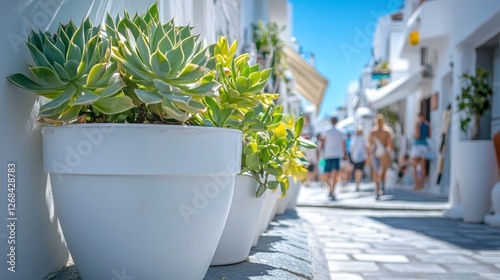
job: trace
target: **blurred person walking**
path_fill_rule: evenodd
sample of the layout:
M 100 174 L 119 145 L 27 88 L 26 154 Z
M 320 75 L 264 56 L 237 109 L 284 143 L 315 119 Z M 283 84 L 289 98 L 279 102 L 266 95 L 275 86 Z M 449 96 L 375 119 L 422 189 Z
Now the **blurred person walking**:
M 350 157 L 351 161 L 354 166 L 354 172 L 356 187 L 356 191 L 360 191 L 360 184 L 363 174 L 365 163 L 368 156 L 368 144 L 366 139 L 363 134 L 363 128 L 358 126 L 355 136 L 353 136 L 350 142 Z
M 378 114 L 376 118 L 377 124 L 371 132 L 369 136 L 370 149 L 369 152 L 371 160 L 373 178 L 375 182 L 375 195 L 377 200 L 385 191 L 386 170 L 391 166 L 392 162 L 390 154 L 393 146 L 392 135 L 392 129 L 385 125 L 384 117 L 382 114 Z
M 418 120 L 415 127 L 414 142 L 412 147 L 411 154 L 414 176 L 415 183 L 414 190 L 419 190 L 425 187 L 426 170 L 426 158 L 429 152 L 429 145 L 427 139 L 429 137 L 431 137 L 431 128 L 429 123 L 424 117 L 423 113 L 418 113 Z
M 351 174 L 352 174 L 354 168 L 352 160 L 350 151 L 351 143 L 352 138 L 351 133 L 347 132 L 346 137 L 346 148 L 347 158 L 344 159 L 341 164 L 343 186 L 346 188 L 351 178 Z
M 331 120 L 332 127 L 324 132 L 320 137 L 321 146 L 325 160 L 324 179 L 327 183 L 329 187 L 329 196 L 331 200 L 335 200 L 335 187 L 337 182 L 340 169 L 340 161 L 346 158 L 346 149 L 345 142 L 346 138 L 345 134 L 338 130 L 336 127 L 338 120 L 336 117 L 332 117 Z

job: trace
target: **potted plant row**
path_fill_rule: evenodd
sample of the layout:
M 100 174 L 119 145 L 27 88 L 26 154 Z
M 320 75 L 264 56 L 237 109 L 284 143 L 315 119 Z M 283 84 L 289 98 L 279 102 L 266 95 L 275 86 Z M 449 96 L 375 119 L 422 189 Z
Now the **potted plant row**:
M 56 208 L 64 235 L 76 266 L 82 279 L 111 279 L 114 271 L 126 269 L 127 274 L 142 279 L 202 279 L 208 268 L 225 225 L 233 194 L 235 175 L 240 172 L 242 132 L 234 129 L 193 125 L 208 106 L 207 98 L 216 95 L 221 85 L 216 79 L 217 71 L 212 48 L 203 46 L 197 34 L 192 34 L 192 26 L 176 26 L 173 21 L 161 24 L 155 3 L 145 14 L 132 17 L 125 12 L 123 16 L 114 19 L 108 15 L 104 26 L 94 26 L 87 18 L 77 27 L 71 22 L 60 26 L 56 33 L 30 32 L 27 44 L 33 60 L 29 68 L 31 78 L 19 73 L 7 77 L 12 83 L 46 98 L 47 102 L 40 107 L 40 119 L 53 125 L 42 128 L 44 168 L 50 175 Z
M 265 194 L 268 189 L 277 194 L 281 193 L 285 194 L 288 187 L 288 175 L 295 175 L 295 169 L 306 170 L 294 151 L 299 145 L 311 148 L 315 145 L 298 137 L 303 124 L 303 119 L 299 118 L 296 124 L 295 130 L 283 127 L 282 107 L 273 105 L 278 95 L 264 93 L 263 90 L 270 76 L 270 68 L 260 72 L 258 65 L 249 65 L 249 55 L 245 54 L 235 57 L 237 46 L 236 40 L 230 46 L 225 38 L 221 37 L 215 46 L 214 51 L 218 69 L 217 79 L 222 86 L 219 90 L 219 95 L 209 103 L 209 107 L 202 117 L 205 121 L 210 120 L 208 125 L 213 125 L 213 112 L 230 111 L 226 126 L 241 130 L 243 134 L 243 141 L 241 175 L 237 175 L 235 190 L 228 219 L 225 226 L 224 231 L 213 259 L 211 265 L 224 265 L 244 261 L 248 256 L 260 219 L 259 213 L 262 212 Z
M 223 231 L 233 198 L 235 176 L 243 170 L 250 173 L 255 183 L 252 192 L 260 196 L 268 189 L 280 188 L 286 194 L 287 183 L 283 178 L 289 174 L 290 158 L 286 160 L 269 145 L 269 154 L 279 160 L 279 165 L 258 165 L 266 158 L 256 157 L 253 143 L 266 135 L 287 149 L 297 144 L 310 145 L 296 137 L 301 134 L 287 128 L 284 137 L 271 132 L 281 122 L 281 110 L 273 105 L 275 95 L 262 93 L 271 70 L 260 70 L 258 65 L 249 65 L 247 53 L 235 58 L 237 44 L 228 45 L 223 36 L 216 45 L 204 46 L 192 26 L 176 26 L 173 20 L 162 24 L 159 19 L 158 8 L 154 3 L 145 14 L 130 16 L 127 12 L 115 18 L 108 15 L 103 26 L 94 26 L 87 18 L 78 26 L 71 22 L 61 25 L 55 33 L 32 31 L 26 43 L 33 60 L 28 66 L 30 77 L 17 73 L 7 77 L 13 84 L 41 96 L 40 120 L 48 124 L 42 129 L 44 168 L 50 175 L 55 206 L 68 247 L 82 279 L 104 279 L 113 277 L 113 271 L 127 270 L 127 274 L 142 279 L 202 279 L 210 265 Z M 269 173 L 276 178 L 269 180 Z

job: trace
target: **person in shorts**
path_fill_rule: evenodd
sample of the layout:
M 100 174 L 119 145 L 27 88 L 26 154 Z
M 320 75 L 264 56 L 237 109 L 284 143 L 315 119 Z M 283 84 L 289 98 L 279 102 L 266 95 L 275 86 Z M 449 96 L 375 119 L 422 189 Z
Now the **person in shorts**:
M 320 138 L 320 146 L 324 152 L 325 164 L 324 174 L 324 178 L 327 183 L 329 187 L 329 196 L 331 200 L 335 200 L 335 188 L 337 181 L 340 169 L 340 161 L 346 158 L 346 143 L 345 145 L 346 138 L 345 134 L 336 128 L 336 125 L 338 120 L 335 116 L 331 118 L 332 127 L 323 133 Z
M 363 128 L 358 126 L 355 136 L 352 137 L 350 144 L 350 157 L 354 167 L 354 172 L 356 187 L 356 191 L 360 191 L 360 184 L 363 174 L 365 163 L 368 156 L 368 147 L 366 138 L 363 135 Z
M 414 142 L 411 150 L 411 154 L 414 176 L 415 183 L 414 190 L 419 190 L 425 187 L 426 170 L 426 157 L 429 150 L 427 138 L 431 136 L 431 130 L 429 122 L 425 120 L 424 115 L 420 112 L 415 128 Z M 420 172 L 416 172 L 419 167 Z

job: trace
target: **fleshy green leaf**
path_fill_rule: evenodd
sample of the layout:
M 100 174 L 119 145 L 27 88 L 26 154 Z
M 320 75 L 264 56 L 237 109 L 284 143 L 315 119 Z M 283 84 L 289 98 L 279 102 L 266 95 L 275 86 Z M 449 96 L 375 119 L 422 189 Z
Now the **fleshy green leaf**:
M 176 47 L 171 50 L 167 52 L 166 57 L 170 65 L 171 69 L 172 72 L 176 72 L 180 70 L 180 68 L 183 63 L 184 59 L 184 55 L 183 51 L 180 47 Z
M 35 82 L 23 74 L 19 73 L 14 74 L 7 77 L 9 81 L 17 86 L 26 90 L 33 91 L 37 93 L 48 93 L 53 92 L 60 89 L 60 87 L 51 87 L 42 85 Z M 56 96 L 52 96 L 53 99 Z
M 73 97 L 76 93 L 77 89 L 74 85 L 70 84 L 65 88 L 65 89 L 59 96 L 47 103 L 41 106 L 40 111 L 40 115 L 45 116 L 53 116 L 53 115 L 61 113 L 69 104 Z
M 64 83 L 59 79 L 57 74 L 50 68 L 44 67 L 31 67 L 30 70 L 34 77 L 36 82 L 42 85 L 47 86 L 52 88 L 56 88 L 65 86 L 65 83 Z
M 73 101 L 72 105 L 89 105 L 93 103 L 99 99 L 101 97 L 100 96 L 88 90 L 84 89 L 83 89 L 78 93 L 78 97 Z
M 158 77 L 164 78 L 168 76 L 170 72 L 171 68 L 170 62 L 166 60 L 168 59 L 158 50 L 153 53 L 151 57 L 150 62 L 151 65 L 153 70 Z
M 99 111 L 105 114 L 111 115 L 120 113 L 128 110 L 135 107 L 131 98 L 127 96 L 113 96 L 115 97 L 103 98 L 96 101 L 92 106 Z
M 92 86 L 94 84 L 98 83 L 102 78 L 106 70 L 107 63 L 99 63 L 101 64 L 97 64 L 92 67 L 87 77 L 87 81 L 86 85 L 88 86 Z

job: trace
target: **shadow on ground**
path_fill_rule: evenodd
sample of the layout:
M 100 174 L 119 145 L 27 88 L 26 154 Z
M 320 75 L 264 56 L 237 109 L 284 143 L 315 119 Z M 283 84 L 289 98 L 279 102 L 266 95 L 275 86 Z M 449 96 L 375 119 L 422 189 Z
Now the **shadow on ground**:
M 408 230 L 417 232 L 437 240 L 443 241 L 465 249 L 474 250 L 496 250 L 500 249 L 500 229 L 490 227 L 483 224 L 471 224 L 465 223 L 460 220 L 454 220 L 438 217 L 369 217 L 369 218 L 397 229 Z

